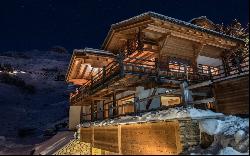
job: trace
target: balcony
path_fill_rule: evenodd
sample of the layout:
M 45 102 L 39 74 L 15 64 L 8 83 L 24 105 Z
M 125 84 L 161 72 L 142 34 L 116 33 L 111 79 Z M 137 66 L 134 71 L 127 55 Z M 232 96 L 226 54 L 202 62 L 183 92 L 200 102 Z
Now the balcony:
M 249 58 L 248 56 L 244 58 L 243 62 L 237 66 L 230 64 L 227 65 L 227 69 L 222 65 L 214 67 L 198 64 L 196 70 L 189 66 L 180 66 L 178 67 L 169 65 L 169 68 L 165 69 L 160 69 L 157 60 L 151 60 L 136 58 L 132 58 L 128 57 L 125 59 L 118 59 L 110 63 L 101 70 L 96 74 L 91 77 L 91 80 L 87 81 L 84 85 L 77 89 L 78 90 L 70 95 L 70 101 L 71 105 L 81 105 L 81 101 L 82 101 L 99 90 L 100 90 L 109 84 L 114 79 L 118 80 L 122 78 L 127 75 L 142 76 L 154 78 L 160 80 L 160 81 L 165 79 L 170 80 L 180 81 L 187 80 L 195 83 L 204 81 L 209 80 L 216 81 L 227 78 L 240 76 L 246 74 L 248 74 L 249 70 Z

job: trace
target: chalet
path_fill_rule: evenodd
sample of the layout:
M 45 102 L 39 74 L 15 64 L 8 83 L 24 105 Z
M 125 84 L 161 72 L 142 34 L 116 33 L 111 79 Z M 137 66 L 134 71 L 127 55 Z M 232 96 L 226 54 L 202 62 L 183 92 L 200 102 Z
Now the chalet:
M 192 107 L 196 107 L 202 109 L 210 109 L 216 112 L 221 112 L 227 114 L 249 114 L 248 86 L 249 76 L 249 61 L 248 52 L 244 54 L 245 41 L 241 38 L 219 32 L 215 24 L 204 16 L 196 18 L 187 23 L 183 21 L 152 12 L 148 12 L 112 25 L 111 28 L 100 49 L 87 48 L 74 50 L 68 69 L 66 77 L 66 81 L 77 86 L 76 90 L 70 94 L 69 129 L 74 129 L 80 122 L 102 120 L 127 115 L 134 115 L 143 112 L 181 106 Z

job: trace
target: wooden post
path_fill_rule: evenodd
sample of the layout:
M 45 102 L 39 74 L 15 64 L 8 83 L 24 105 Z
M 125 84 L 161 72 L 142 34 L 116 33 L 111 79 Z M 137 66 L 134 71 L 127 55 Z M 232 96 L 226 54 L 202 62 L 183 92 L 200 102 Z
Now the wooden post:
M 124 69 L 124 65 L 123 61 L 124 57 L 122 53 L 121 52 L 118 56 L 118 60 L 120 71 L 120 77 L 124 77 L 125 74 Z
M 83 106 L 81 106 L 80 117 L 80 123 L 84 122 L 83 121 Z
M 198 74 L 197 61 L 197 57 L 199 56 L 195 56 L 195 57 L 192 63 L 193 71 L 194 75 L 197 74 Z
M 91 120 L 93 123 L 94 119 L 94 106 L 95 102 L 96 101 L 92 100 L 91 107 Z
M 211 80 L 213 80 L 211 69 L 210 65 L 209 67 L 208 65 L 209 78 Z
M 167 66 L 166 69 L 168 73 L 170 71 L 169 67 L 170 59 L 168 55 L 166 59 Z
M 203 49 L 206 44 L 204 41 L 203 43 L 196 45 L 194 43 L 193 48 L 194 53 L 193 54 L 193 58 L 192 63 L 193 73 L 196 74 L 198 73 L 197 63 L 197 59 L 200 54 L 201 53 Z
M 91 74 L 91 90 L 93 87 L 93 76 Z
M 105 105 L 104 104 L 105 100 L 102 101 L 103 109 L 103 119 L 105 119 L 105 112 L 106 114 Z
M 236 59 L 236 65 L 238 69 L 239 73 L 242 73 L 242 69 L 240 63 L 240 59 L 238 55 L 235 59 Z
M 102 79 L 103 83 L 106 78 L 106 67 L 104 65 L 103 68 Z
M 137 103 L 138 97 L 137 98 L 135 94 L 134 99 L 134 114 L 137 114 L 137 105 L 136 107 Z
M 160 82 L 160 73 L 159 75 L 160 70 L 159 66 L 159 62 L 158 58 L 155 58 L 155 65 L 156 77 L 156 81 L 159 82 Z
M 116 110 L 117 108 L 114 109 L 115 106 L 116 108 L 116 92 L 114 90 L 113 95 L 113 106 L 112 104 L 113 112 L 113 116 L 117 115 L 117 111 Z
M 184 68 L 184 72 L 186 76 L 185 79 L 188 80 L 188 75 L 187 70 L 188 72 L 187 68 L 187 65 L 185 63 Z
M 225 57 L 221 57 L 222 59 L 223 68 L 225 76 L 226 77 L 227 77 L 229 73 L 228 72 L 228 65 L 226 60 Z

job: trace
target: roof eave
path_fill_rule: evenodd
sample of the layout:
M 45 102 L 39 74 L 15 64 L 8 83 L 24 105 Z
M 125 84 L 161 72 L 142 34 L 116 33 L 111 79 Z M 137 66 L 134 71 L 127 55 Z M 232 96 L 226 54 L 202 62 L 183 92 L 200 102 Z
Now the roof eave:
M 137 16 L 131 18 L 117 23 L 112 25 L 101 47 L 101 49 L 106 49 L 107 46 L 115 30 L 126 25 L 128 25 L 134 22 L 138 22 L 139 21 L 143 18 L 148 17 L 155 18 L 160 20 L 170 22 L 179 25 L 183 26 L 203 32 L 211 34 L 217 36 L 226 38 L 233 41 L 243 43 L 244 45 L 245 41 L 244 40 L 233 36 L 231 36 L 224 34 L 198 26 L 187 22 L 176 19 L 166 16 L 153 12 L 150 11 Z

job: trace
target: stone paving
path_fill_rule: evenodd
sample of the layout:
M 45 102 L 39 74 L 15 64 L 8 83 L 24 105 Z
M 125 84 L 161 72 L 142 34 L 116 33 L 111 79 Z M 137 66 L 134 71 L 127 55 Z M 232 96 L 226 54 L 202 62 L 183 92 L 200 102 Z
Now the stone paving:
M 90 143 L 80 142 L 80 140 L 71 140 L 70 143 L 69 143 L 52 155 L 91 155 L 91 148 Z

